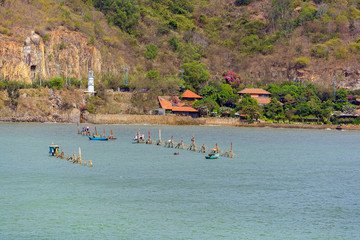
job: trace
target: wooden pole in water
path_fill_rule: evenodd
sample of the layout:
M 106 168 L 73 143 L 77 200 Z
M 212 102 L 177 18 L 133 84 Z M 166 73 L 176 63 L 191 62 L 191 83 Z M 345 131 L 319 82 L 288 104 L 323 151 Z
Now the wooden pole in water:
M 150 131 L 148 131 L 149 137 L 148 142 L 147 140 L 147 144 L 152 144 L 151 135 L 150 136 Z
M 82 164 L 81 152 L 81 148 L 79 146 L 79 152 L 78 163 L 81 164 Z
M 95 133 L 97 136 L 97 130 L 95 126 Z
M 113 137 L 113 130 L 111 128 L 111 137 Z
M 161 138 L 161 129 L 159 129 L 159 138 L 158 145 L 161 145 L 162 141 Z
M 233 145 L 231 141 L 231 149 L 230 154 L 230 158 L 233 158 Z
M 104 133 L 103 137 L 106 137 L 105 130 L 104 128 Z

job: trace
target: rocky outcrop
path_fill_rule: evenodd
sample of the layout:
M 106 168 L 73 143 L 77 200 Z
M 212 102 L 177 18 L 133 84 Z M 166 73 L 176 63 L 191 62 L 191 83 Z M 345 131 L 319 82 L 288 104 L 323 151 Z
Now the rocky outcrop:
M 76 32 L 71 32 L 62 28 L 49 32 L 42 37 L 32 31 L 29 35 L 25 37 L 24 42 L 15 40 L 23 37 L 16 38 L 15 36 L 10 37 L 0 34 L 0 77 L 6 80 L 18 81 L 30 84 L 38 79 L 47 80 L 58 75 L 58 69 L 61 76 L 71 76 L 80 79 L 87 76 L 89 70 L 93 70 L 96 73 L 100 73 L 102 69 L 102 57 L 100 52 L 94 45 L 89 45 L 87 37 L 80 33 Z

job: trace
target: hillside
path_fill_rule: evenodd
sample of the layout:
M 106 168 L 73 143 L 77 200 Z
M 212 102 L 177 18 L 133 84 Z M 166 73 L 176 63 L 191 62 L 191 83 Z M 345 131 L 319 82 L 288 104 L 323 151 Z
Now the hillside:
M 228 70 L 239 73 L 247 84 L 264 85 L 278 81 L 289 80 L 304 81 L 308 80 L 326 85 L 331 85 L 336 75 L 338 86 L 357 88 L 360 70 L 358 66 L 360 47 L 358 41 L 360 29 L 360 7 L 358 1 L 299 1 L 285 0 L 265 1 L 243 0 L 212 0 L 204 1 L 178 0 L 174 1 L 162 0 L 105 0 L 33 0 L 0 0 L 0 76 L 5 80 L 33 82 L 41 78 L 46 80 L 57 76 L 57 62 L 61 75 L 69 75 L 69 66 L 72 65 L 72 77 L 79 79 L 86 78 L 88 70 L 92 69 L 99 78 L 104 74 L 112 73 L 118 79 L 117 86 L 122 83 L 122 66 L 129 66 L 129 80 L 135 86 L 147 87 L 153 85 L 146 74 L 150 70 L 158 72 L 161 82 L 167 82 L 173 76 L 179 78 L 184 64 L 199 60 L 210 73 L 208 80 L 198 83 L 204 85 L 209 81 L 215 81 L 221 78 L 221 74 Z M 191 87 L 192 82 L 185 82 Z

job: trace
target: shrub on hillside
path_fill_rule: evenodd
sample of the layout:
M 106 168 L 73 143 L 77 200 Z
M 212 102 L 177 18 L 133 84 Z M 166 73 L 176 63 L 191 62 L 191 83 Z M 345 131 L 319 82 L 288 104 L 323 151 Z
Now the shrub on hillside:
M 347 49 L 343 47 L 341 47 L 337 48 L 334 52 L 334 56 L 338 59 L 345 59 L 348 55 L 348 51 Z
M 334 39 L 328 40 L 329 41 L 325 42 L 325 45 L 329 47 L 330 49 L 334 49 L 340 45 L 341 45 L 343 41 L 341 39 L 337 38 L 332 38 Z
M 44 82 L 44 86 L 48 86 L 50 88 L 61 90 L 59 89 L 63 88 L 64 84 L 64 80 L 63 79 L 54 77 L 55 78 L 50 79 L 50 81 Z
M 50 35 L 48 34 L 46 34 L 42 37 L 44 42 L 48 41 L 50 39 Z
M 165 35 L 169 33 L 170 31 L 169 27 L 166 25 L 159 25 L 157 28 L 157 32 L 160 34 Z
M 349 44 L 349 48 L 350 52 L 356 54 L 360 54 L 360 43 L 356 42 L 357 43 L 351 43 Z
M 310 61 L 308 58 L 304 57 L 299 57 L 301 58 L 297 58 L 295 61 L 295 67 L 298 68 L 302 68 L 307 66 L 310 62 Z
M 169 46 L 172 51 L 174 52 L 178 51 L 180 47 L 180 43 L 177 37 L 176 36 L 172 36 L 174 37 L 171 37 L 168 41 Z
M 144 53 L 145 57 L 146 57 L 150 60 L 151 60 L 155 59 L 158 54 L 158 47 L 154 44 L 150 44 L 146 45 L 146 51 Z
M 0 32 L 1 34 L 10 35 L 11 32 L 10 31 L 8 28 L 0 26 Z
M 129 0 L 93 0 L 94 6 L 106 14 L 108 21 L 113 23 L 122 30 L 131 33 L 134 29 L 138 22 L 140 16 L 139 13 L 139 8 L 135 1 Z
M 322 44 L 318 44 L 312 47 L 310 53 L 311 51 L 311 56 L 319 58 L 327 58 L 329 53 L 329 51 L 326 45 Z
M 170 20 L 168 24 L 169 27 L 174 30 L 178 29 L 178 23 L 174 20 Z

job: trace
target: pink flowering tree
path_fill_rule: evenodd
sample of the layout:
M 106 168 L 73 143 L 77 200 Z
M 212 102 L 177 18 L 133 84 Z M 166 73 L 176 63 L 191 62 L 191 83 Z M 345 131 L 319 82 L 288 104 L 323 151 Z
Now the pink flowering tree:
M 231 71 L 226 71 L 228 72 L 223 73 L 222 77 L 226 82 L 228 84 L 233 88 L 236 89 L 241 83 L 243 81 L 241 76 Z

